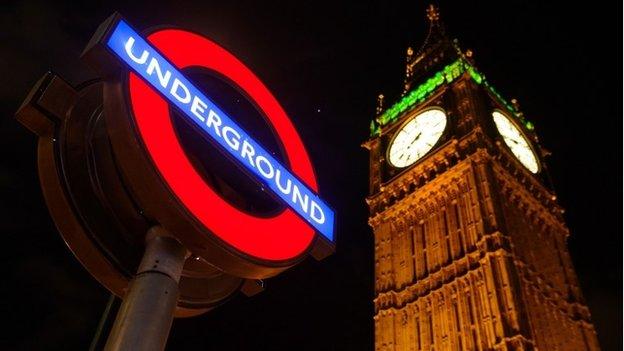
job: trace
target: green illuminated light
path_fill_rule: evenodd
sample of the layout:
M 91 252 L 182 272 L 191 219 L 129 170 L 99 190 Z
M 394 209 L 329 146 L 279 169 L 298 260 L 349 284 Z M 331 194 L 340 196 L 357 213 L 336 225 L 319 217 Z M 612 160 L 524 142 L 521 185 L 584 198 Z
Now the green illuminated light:
M 483 82 L 484 78 L 481 74 L 476 71 L 472 66 L 469 66 L 468 71 L 471 77 L 477 84 L 481 84 Z
M 493 86 L 491 86 L 487 81 L 485 82 L 484 83 L 485 87 L 498 99 L 500 103 L 504 105 L 509 111 L 513 112 L 516 117 L 518 117 L 516 113 L 516 111 L 514 107 L 509 103 L 497 92 Z
M 371 136 L 379 135 L 381 131 L 380 128 L 380 126 L 373 120 L 370 125 L 370 132 Z
M 381 126 L 391 123 L 401 114 L 411 107 L 425 100 L 434 91 L 440 86 L 445 83 L 450 83 L 459 77 L 466 69 L 469 65 L 462 60 L 458 60 L 453 63 L 444 67 L 442 70 L 436 73 L 422 84 L 412 90 L 398 102 L 377 118 L 377 120 Z
M 381 127 L 392 123 L 398 119 L 403 113 L 430 97 L 435 90 L 444 84 L 450 84 L 467 71 L 473 81 L 486 87 L 499 102 L 503 105 L 530 130 L 534 130 L 534 125 L 515 110 L 515 108 L 510 104 L 487 82 L 484 76 L 468 63 L 462 59 L 459 59 L 454 62 L 446 66 L 441 70 L 437 72 L 423 83 L 410 91 L 404 97 L 370 123 L 370 128 L 371 136 L 381 135 Z

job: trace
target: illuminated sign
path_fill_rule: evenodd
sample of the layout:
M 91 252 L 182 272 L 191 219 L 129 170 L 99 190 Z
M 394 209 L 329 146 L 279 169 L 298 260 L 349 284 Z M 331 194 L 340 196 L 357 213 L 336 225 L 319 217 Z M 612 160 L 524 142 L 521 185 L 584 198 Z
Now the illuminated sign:
M 131 74 L 128 82 L 130 101 L 138 130 L 158 170 L 169 186 L 189 211 L 219 237 L 244 252 L 260 258 L 276 260 L 291 258 L 303 250 L 310 242 L 313 235 L 301 219 L 318 231 L 332 243 L 334 239 L 334 212 L 316 193 L 316 180 L 303 144 L 286 115 L 275 99 L 254 74 L 232 55 L 209 40 L 194 33 L 175 29 L 158 31 L 144 39 L 123 20 L 119 20 L 106 40 L 106 46 L 137 74 Z M 174 105 L 211 140 L 248 171 L 265 187 L 300 217 L 294 216 L 289 209 L 271 218 L 255 217 L 237 210 L 216 195 L 204 182 L 190 163 L 181 147 L 171 124 L 168 108 L 169 103 Z M 287 169 L 256 142 L 224 112 L 189 81 L 179 70 L 189 66 L 203 66 L 222 74 L 243 90 L 265 115 L 272 125 L 284 147 L 291 169 Z

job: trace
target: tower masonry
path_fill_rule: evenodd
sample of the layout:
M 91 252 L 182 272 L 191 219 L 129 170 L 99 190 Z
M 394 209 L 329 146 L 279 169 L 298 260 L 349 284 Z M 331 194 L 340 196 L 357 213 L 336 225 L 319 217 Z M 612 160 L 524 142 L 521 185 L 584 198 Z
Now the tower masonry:
M 569 232 L 549 179 L 544 158 L 548 153 L 539 143 L 535 127 L 522 113 L 516 100 L 505 100 L 476 67 L 471 50 L 464 51 L 446 33 L 437 8 L 430 6 L 427 11 L 429 31 L 423 45 L 416 49 L 408 48 L 403 95 L 394 103 L 384 107 L 384 96 L 379 96 L 376 116 L 371 123 L 371 136 L 363 145 L 370 153 L 370 193 L 366 200 L 370 210 L 369 223 L 374 232 L 375 295 L 374 302 L 375 350 L 599 350 L 597 336 L 584 301 L 566 243 Z

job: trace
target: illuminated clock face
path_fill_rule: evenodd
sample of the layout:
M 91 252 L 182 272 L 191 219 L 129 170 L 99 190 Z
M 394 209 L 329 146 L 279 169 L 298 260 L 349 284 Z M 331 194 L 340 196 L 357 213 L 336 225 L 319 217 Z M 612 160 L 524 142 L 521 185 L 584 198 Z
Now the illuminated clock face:
M 412 164 L 421 158 L 433 148 L 445 130 L 447 119 L 445 113 L 439 109 L 431 109 L 417 115 L 406 123 L 398 132 L 394 137 L 388 151 L 388 161 L 394 166 L 400 168 L 406 167 Z
M 539 170 L 539 165 L 535 154 L 526 138 L 517 126 L 505 115 L 498 111 L 494 111 L 492 114 L 495 124 L 505 143 L 518 160 L 532 173 L 537 173 Z

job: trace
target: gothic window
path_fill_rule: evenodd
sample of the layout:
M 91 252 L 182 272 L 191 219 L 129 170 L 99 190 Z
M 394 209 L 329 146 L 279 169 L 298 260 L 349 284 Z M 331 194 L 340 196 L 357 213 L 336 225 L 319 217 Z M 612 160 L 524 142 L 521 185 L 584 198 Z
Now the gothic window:
M 417 314 L 415 320 L 416 330 L 417 348 L 417 350 L 421 350 L 422 346 L 421 345 L 421 328 L 419 318 Z
M 458 308 L 456 299 L 453 299 L 453 303 L 452 304 L 455 321 L 457 340 L 458 348 L 460 350 L 464 349 L 463 348 L 461 334 L 462 334 L 461 329 L 461 325 Z
M 426 241 L 427 233 L 427 229 L 426 222 L 423 222 L 420 224 L 421 228 L 420 233 L 421 231 L 421 237 L 422 247 L 424 259 L 423 258 L 424 270 L 425 274 L 427 274 L 429 268 L 427 250 L 427 239 Z
M 463 256 L 465 252 L 465 247 L 463 234 L 462 227 L 461 217 L 459 207 L 457 203 L 453 203 L 453 207 L 454 211 L 456 227 L 457 235 L 459 240 L 460 252 L 460 256 Z
M 443 232 L 445 236 L 447 252 L 447 262 L 450 262 L 453 258 L 452 250 L 452 246 L 448 225 L 448 217 L 446 208 L 445 207 L 442 211 L 442 224 Z

